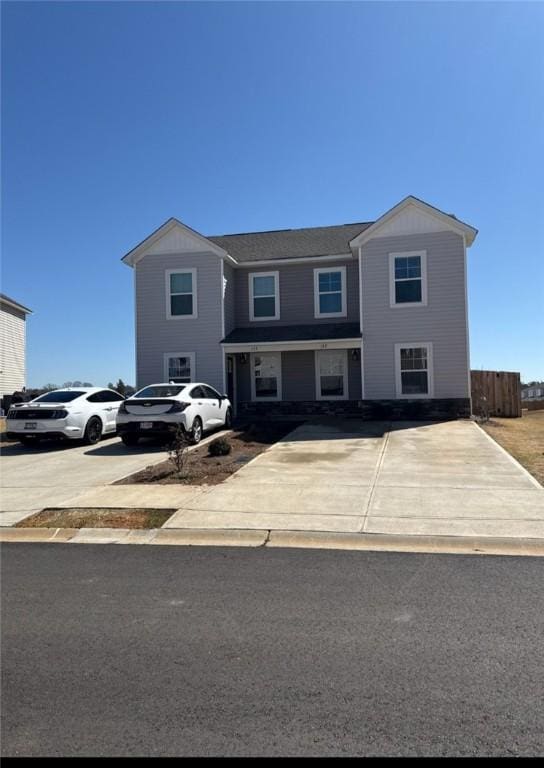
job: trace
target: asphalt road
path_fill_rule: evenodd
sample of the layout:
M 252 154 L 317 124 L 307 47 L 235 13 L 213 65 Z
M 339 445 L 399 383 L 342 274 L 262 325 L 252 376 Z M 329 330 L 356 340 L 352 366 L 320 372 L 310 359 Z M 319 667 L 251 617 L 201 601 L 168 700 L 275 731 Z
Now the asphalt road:
M 326 551 L 125 546 L 12 544 L 2 546 L 2 755 L 540 755 L 544 752 L 543 693 L 544 560 L 527 558 L 367 553 Z

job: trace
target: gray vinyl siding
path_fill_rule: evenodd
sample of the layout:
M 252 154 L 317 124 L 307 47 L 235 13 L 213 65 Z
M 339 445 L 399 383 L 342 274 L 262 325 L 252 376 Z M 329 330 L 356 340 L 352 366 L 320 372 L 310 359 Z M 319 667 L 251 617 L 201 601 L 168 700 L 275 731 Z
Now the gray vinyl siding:
M 223 265 L 225 286 L 224 295 L 224 308 L 225 330 L 225 336 L 233 330 L 236 326 L 235 295 L 235 271 L 231 265 L 225 261 Z
M 330 262 L 324 259 L 318 263 L 283 265 L 255 268 L 240 268 L 235 270 L 236 290 L 236 327 L 284 325 L 341 322 L 359 322 L 359 306 L 358 263 L 357 259 Z M 318 319 L 314 317 L 314 268 L 331 267 L 346 266 L 347 317 Z M 250 321 L 249 316 L 249 282 L 248 275 L 253 272 L 270 272 L 279 271 L 280 293 L 280 319 L 267 321 Z
M 387 399 L 396 397 L 395 380 L 395 344 L 407 342 L 433 342 L 434 398 L 469 398 L 468 384 L 464 259 L 463 239 L 452 231 L 435 233 L 372 239 L 362 247 L 363 338 L 365 399 Z M 427 307 L 390 308 L 389 265 L 389 252 L 427 250 Z
M 221 305 L 221 263 L 217 255 L 204 253 L 148 255 L 135 265 L 136 338 L 137 387 L 164 380 L 164 352 L 194 352 L 196 369 L 194 378 L 223 391 L 223 375 L 222 352 L 220 345 L 222 330 Z M 198 317 L 194 319 L 167 319 L 165 271 L 178 268 L 197 268 L 197 307 Z
M 246 402 L 251 401 L 251 370 L 250 357 L 248 353 L 245 363 L 241 363 L 239 355 L 236 355 L 236 396 L 238 402 Z
M 315 354 L 313 350 L 304 351 L 282 352 L 282 399 L 289 401 L 307 401 L 316 399 L 315 386 Z
M 352 350 L 348 350 L 348 398 L 351 400 L 360 400 L 362 396 L 361 385 L 361 360 L 352 360 L 351 355 Z

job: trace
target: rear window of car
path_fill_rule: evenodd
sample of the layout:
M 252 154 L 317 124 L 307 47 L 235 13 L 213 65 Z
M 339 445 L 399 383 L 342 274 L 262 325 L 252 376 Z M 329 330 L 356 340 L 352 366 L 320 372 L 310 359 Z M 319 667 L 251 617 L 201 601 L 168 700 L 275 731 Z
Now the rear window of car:
M 66 403 L 72 401 L 86 393 L 82 391 L 55 391 L 46 393 L 36 398 L 36 402 Z
M 165 398 L 177 396 L 185 387 L 185 385 L 165 386 L 150 386 L 145 388 L 133 396 L 135 398 Z

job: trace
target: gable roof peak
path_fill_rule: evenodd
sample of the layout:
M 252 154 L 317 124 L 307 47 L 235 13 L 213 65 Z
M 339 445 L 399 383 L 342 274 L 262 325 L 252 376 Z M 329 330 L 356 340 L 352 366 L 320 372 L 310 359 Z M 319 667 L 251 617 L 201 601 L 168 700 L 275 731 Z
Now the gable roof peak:
M 358 248 L 371 239 L 378 236 L 378 232 L 407 208 L 412 206 L 418 209 L 420 213 L 435 220 L 435 222 L 440 222 L 444 229 L 453 231 L 464 237 L 467 247 L 471 245 L 477 234 L 478 230 L 458 218 L 453 214 L 449 214 L 412 195 L 408 195 L 381 216 L 370 226 L 350 241 L 351 248 Z M 408 231 L 395 234 L 412 234 Z

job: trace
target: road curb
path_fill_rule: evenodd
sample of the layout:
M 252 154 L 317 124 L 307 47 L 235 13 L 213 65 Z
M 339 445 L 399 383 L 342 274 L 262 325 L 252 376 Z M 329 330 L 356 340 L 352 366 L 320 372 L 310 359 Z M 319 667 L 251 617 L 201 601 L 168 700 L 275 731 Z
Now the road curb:
M 439 536 L 349 533 L 335 533 L 291 531 L 271 531 L 267 547 L 287 548 L 334 549 L 365 551 L 376 551 L 483 555 L 484 554 L 522 556 L 544 556 L 544 540 L 534 539 L 486 537 Z
M 525 556 L 544 557 L 544 540 L 515 538 L 432 536 L 410 536 L 348 533 L 227 529 L 119 529 L 95 528 L 69 529 L 0 527 L 0 542 L 106 544 L 139 544 L 185 546 L 263 547 L 272 548 L 327 549 L 335 550 L 445 554 Z

